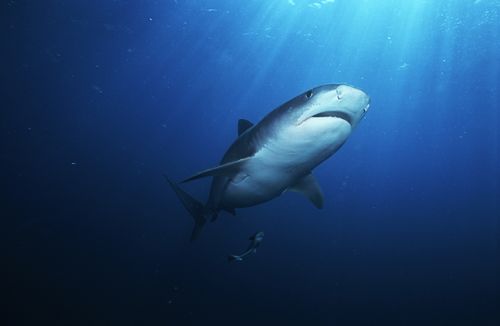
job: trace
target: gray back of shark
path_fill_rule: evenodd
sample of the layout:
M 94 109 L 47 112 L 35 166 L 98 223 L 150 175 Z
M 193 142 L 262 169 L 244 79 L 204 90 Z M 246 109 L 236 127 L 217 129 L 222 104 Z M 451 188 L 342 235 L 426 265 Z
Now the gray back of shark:
M 314 88 L 299 95 L 273 110 L 255 125 L 245 120 L 240 120 L 238 126 L 238 136 L 223 156 L 219 166 L 202 171 L 184 180 L 185 182 L 208 176 L 213 177 L 209 197 L 206 205 L 201 204 L 167 179 L 174 190 L 193 217 L 196 225 L 191 238 L 196 238 L 205 222 L 205 216 L 210 215 L 215 219 L 219 211 L 224 210 L 234 214 L 236 208 L 253 206 L 271 200 L 286 191 L 296 191 L 302 193 L 318 208 L 323 207 L 323 196 L 320 188 L 311 173 L 314 168 L 331 156 L 344 144 L 351 133 L 368 110 L 370 99 L 363 91 L 347 85 L 330 84 Z

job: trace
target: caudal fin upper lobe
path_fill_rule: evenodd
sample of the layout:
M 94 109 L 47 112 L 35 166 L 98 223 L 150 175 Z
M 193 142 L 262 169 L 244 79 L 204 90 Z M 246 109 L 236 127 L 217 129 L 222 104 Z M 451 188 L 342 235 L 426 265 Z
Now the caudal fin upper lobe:
M 194 220 L 195 224 L 191 236 L 191 241 L 192 241 L 198 238 L 202 230 L 205 223 L 206 223 L 206 219 L 204 215 L 205 211 L 203 204 L 202 204 L 190 195 L 180 188 L 177 184 L 173 182 L 165 175 L 164 176 L 167 182 L 172 188 L 183 205 L 190 214 Z

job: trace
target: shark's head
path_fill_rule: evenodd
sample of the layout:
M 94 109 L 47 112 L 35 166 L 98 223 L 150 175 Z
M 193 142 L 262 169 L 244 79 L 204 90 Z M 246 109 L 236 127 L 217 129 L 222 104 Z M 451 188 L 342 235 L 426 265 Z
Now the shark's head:
M 279 160 L 282 156 L 284 161 L 293 161 L 295 165 L 305 169 L 312 168 L 330 156 L 343 145 L 353 130 L 369 109 L 370 97 L 362 91 L 348 85 L 330 84 L 313 88 L 299 95 L 285 103 L 265 117 L 261 123 L 261 128 L 268 133 L 264 136 L 259 134 L 256 138 L 266 140 L 261 146 L 269 149 L 271 153 L 286 153 L 277 158 L 273 156 L 273 160 Z
M 294 114 L 297 118 L 296 124 L 320 122 L 316 119 L 341 118 L 350 124 L 353 129 L 368 111 L 370 100 L 369 96 L 361 90 L 347 85 L 337 84 L 330 84 L 311 89 L 298 96 L 295 100 L 299 105 L 294 108 L 298 111 Z

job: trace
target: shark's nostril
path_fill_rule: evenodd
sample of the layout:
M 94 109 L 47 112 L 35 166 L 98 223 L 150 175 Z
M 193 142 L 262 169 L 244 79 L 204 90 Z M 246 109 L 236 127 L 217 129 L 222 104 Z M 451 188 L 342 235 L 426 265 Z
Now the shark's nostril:
M 338 101 L 339 99 L 340 101 L 342 97 L 342 93 L 341 92 L 337 87 L 336 92 Z

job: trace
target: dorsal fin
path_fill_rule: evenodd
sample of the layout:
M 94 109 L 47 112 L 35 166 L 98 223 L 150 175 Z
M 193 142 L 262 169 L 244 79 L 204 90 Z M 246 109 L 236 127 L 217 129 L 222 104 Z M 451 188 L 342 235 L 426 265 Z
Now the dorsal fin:
M 253 123 L 245 119 L 239 119 L 238 122 L 238 136 L 239 136 L 244 132 L 253 126 Z

